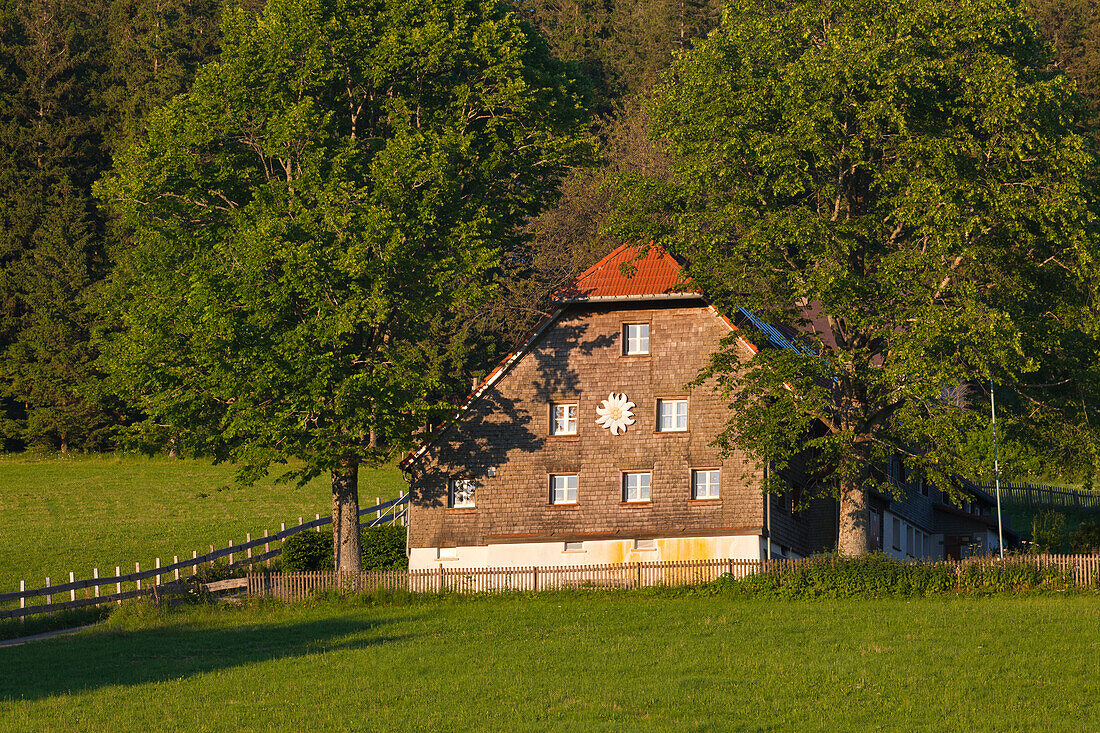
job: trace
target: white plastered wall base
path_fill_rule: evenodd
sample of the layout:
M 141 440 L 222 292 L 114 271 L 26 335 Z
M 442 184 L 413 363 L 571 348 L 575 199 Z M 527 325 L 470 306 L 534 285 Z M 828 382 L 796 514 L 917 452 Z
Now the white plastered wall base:
M 474 568 L 536 566 L 540 567 L 715 559 L 762 559 L 761 538 L 757 535 L 672 538 L 657 538 L 654 549 L 634 549 L 634 540 L 594 540 L 581 543 L 582 550 L 565 550 L 565 542 L 494 544 L 484 546 L 464 546 L 453 548 L 410 548 L 409 568 L 415 570 L 448 567 Z

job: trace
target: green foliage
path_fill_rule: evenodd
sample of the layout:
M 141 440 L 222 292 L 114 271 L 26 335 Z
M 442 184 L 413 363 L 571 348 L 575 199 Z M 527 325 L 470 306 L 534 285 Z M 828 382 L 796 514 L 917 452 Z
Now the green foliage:
M 1071 551 L 1075 553 L 1088 554 L 1100 554 L 1100 521 L 1083 522 L 1078 528 L 1069 534 L 1069 542 Z
M 736 595 L 772 597 L 791 599 L 832 598 L 920 597 L 948 593 L 1009 593 L 1038 590 L 1065 590 L 1073 587 L 1072 579 L 1056 568 L 1040 568 L 1032 561 L 1008 559 L 1004 564 L 964 563 L 957 568 L 945 563 L 904 562 L 879 553 L 856 558 L 819 557 L 806 562 L 779 564 L 773 569 L 738 579 L 726 575 L 710 585 L 715 591 Z
M 620 235 L 653 239 L 689 261 L 688 272 L 721 310 L 734 315 L 743 306 L 765 321 L 799 327 L 809 351 L 766 349 L 751 360 L 739 338 L 759 339 L 750 326 L 732 338 L 699 381 L 713 378 L 737 409 L 719 442 L 726 449 L 742 448 L 775 467 L 776 490 L 788 479 L 848 498 L 860 494 L 869 481 L 896 492 L 882 472 L 887 455 L 902 453 L 915 473 L 952 492 L 951 474 L 969 472 L 966 433 L 986 424 L 988 399 L 972 388 L 993 379 L 1018 397 L 1004 419 L 1075 460 L 1092 463 L 1098 443 L 1085 410 L 1094 410 L 1099 389 L 1100 333 L 1091 303 L 1100 275 L 1097 229 L 1096 158 L 1079 126 L 1081 102 L 1071 81 L 1052 67 L 1048 48 L 1016 0 L 907 0 L 903 2 L 807 0 L 778 4 L 743 1 L 729 3 L 720 29 L 679 58 L 651 101 L 652 131 L 672 159 L 673 176 L 627 177 L 620 191 Z
M 283 543 L 281 559 L 281 569 L 287 571 L 312 571 L 331 570 L 333 566 L 333 542 L 331 534 L 312 531 L 303 531 L 288 537 Z
M 1066 518 L 1063 513 L 1049 509 L 1038 514 L 1033 518 L 1031 530 L 1032 538 L 1032 552 L 1046 554 L 1063 552 L 1067 541 L 1066 526 Z
M 406 529 L 393 523 L 361 529 L 361 561 L 363 571 L 404 569 L 408 566 L 406 551 Z M 285 571 L 313 571 L 330 570 L 334 567 L 332 535 L 326 532 L 305 531 L 291 536 L 284 541 L 280 568 Z
M 369 528 L 364 528 L 361 533 L 361 547 L 362 565 L 364 570 L 389 570 L 404 569 L 408 567 L 408 559 L 406 553 L 407 531 L 405 527 L 391 523 Z
M 145 138 L 122 156 L 98 190 L 134 238 L 112 275 L 110 293 L 124 328 L 106 358 L 120 393 L 139 402 L 149 417 L 136 431 L 144 441 L 162 444 L 170 430 L 184 450 L 241 462 L 247 480 L 292 457 L 304 462 L 301 478 L 378 464 L 405 449 L 427 418 L 449 410 L 433 398 L 454 391 L 453 380 L 468 356 L 467 321 L 493 291 L 492 274 L 520 237 L 517 226 L 550 203 L 563 173 L 592 152 L 578 100 L 563 66 L 548 57 L 545 44 L 493 1 L 347 3 L 340 0 L 273 0 L 257 16 L 240 9 L 225 13 L 221 59 L 202 68 L 191 90 L 151 117 Z

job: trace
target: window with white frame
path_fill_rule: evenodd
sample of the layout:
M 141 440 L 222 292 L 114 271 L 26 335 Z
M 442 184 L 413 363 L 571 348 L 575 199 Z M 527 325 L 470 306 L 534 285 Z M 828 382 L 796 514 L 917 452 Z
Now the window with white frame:
M 914 535 L 915 530 L 913 526 L 907 524 L 906 529 L 906 538 L 907 542 L 906 551 L 908 555 L 913 556 L 916 554 Z
M 651 473 L 647 472 L 632 472 L 623 474 L 623 501 L 628 502 L 650 502 Z
M 692 499 L 714 499 L 719 498 L 719 478 L 720 474 L 719 470 L 692 470 Z
M 551 435 L 577 435 L 577 411 L 578 407 L 577 403 L 557 403 L 552 405 L 552 414 Z
M 657 541 L 654 539 L 637 539 L 639 540 L 634 540 L 633 549 L 638 550 L 657 550 Z
M 563 552 L 584 552 L 583 546 L 583 542 L 577 541 L 575 542 L 565 542 Z
M 663 432 L 682 431 L 687 431 L 687 399 L 659 399 L 658 404 L 658 429 Z
M 892 521 L 892 546 L 894 550 L 899 551 L 902 549 L 901 525 L 900 520 L 895 516 Z
M 470 479 L 454 479 L 450 481 L 449 494 L 449 506 L 452 508 L 471 508 L 475 506 L 475 500 L 474 498 L 476 485 L 474 481 Z
M 649 353 L 649 323 L 639 323 L 637 324 L 624 324 L 623 329 L 623 355 L 644 355 Z
M 577 496 L 578 478 L 576 474 L 569 475 L 552 475 L 550 478 L 550 504 L 568 504 L 577 502 Z

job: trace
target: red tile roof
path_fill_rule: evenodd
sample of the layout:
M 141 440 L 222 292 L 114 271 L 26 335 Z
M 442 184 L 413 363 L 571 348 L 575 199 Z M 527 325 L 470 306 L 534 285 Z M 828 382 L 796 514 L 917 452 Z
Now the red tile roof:
M 620 299 L 654 297 L 698 296 L 697 292 L 683 273 L 681 265 L 670 255 L 658 246 L 652 244 L 645 248 L 630 243 L 622 245 L 579 275 L 573 283 L 552 295 L 555 301 L 579 301 L 597 299 Z M 644 249 L 645 257 L 639 256 Z

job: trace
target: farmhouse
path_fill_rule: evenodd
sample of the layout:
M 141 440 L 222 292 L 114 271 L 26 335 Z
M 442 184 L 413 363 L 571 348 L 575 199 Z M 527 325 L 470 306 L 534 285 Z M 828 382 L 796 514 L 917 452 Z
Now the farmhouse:
M 642 258 L 635 247 L 623 245 L 580 275 L 571 287 L 555 295 L 555 309 L 517 351 L 507 357 L 467 398 L 456 421 L 401 465 L 410 480 L 409 567 L 494 567 L 809 555 L 836 546 L 839 513 L 835 502 L 818 499 L 805 508 L 792 507 L 790 498 L 761 493 L 762 470 L 746 455 L 737 452 L 723 458 L 711 443 L 728 420 L 728 407 L 711 385 L 688 388 L 723 338 L 744 327 L 711 306 L 684 278 L 679 262 L 657 247 L 649 247 Z M 871 541 L 876 548 L 901 557 L 941 557 L 962 552 L 990 523 L 988 502 L 976 491 L 973 506 L 951 507 L 932 486 L 912 485 L 904 502 L 872 494 Z M 758 348 L 742 337 L 738 345 L 748 357 Z M 775 347 L 791 346 L 779 331 L 772 332 Z M 904 468 L 891 464 L 892 478 L 904 482 Z M 950 534 L 937 530 L 942 518 L 951 519 Z

